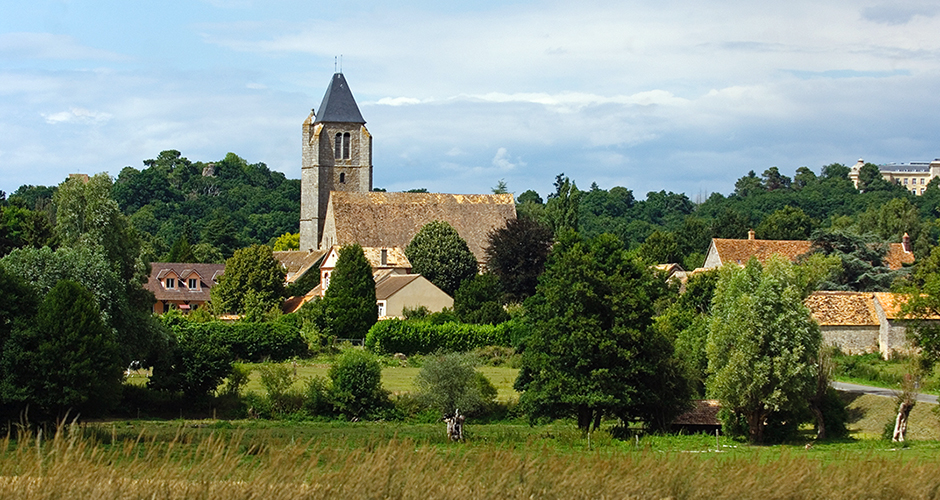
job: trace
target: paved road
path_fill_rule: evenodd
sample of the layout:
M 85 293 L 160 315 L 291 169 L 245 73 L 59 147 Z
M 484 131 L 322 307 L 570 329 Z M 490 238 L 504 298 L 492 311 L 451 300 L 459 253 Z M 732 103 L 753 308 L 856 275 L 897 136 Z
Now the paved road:
M 895 391 L 890 389 L 840 382 L 831 382 L 832 387 L 840 391 L 860 393 L 892 398 L 896 397 Z M 917 397 L 917 401 L 927 403 L 938 404 L 938 395 L 920 394 Z

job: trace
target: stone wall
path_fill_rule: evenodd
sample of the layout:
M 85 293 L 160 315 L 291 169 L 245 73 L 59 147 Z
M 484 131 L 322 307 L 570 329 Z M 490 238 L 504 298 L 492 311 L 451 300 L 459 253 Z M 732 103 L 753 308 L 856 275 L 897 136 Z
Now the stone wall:
M 879 352 L 880 347 L 879 343 L 880 329 L 878 325 L 855 326 L 841 325 L 825 325 L 820 327 L 822 332 L 823 340 L 823 345 L 833 345 L 839 348 L 843 353 L 852 355 Z

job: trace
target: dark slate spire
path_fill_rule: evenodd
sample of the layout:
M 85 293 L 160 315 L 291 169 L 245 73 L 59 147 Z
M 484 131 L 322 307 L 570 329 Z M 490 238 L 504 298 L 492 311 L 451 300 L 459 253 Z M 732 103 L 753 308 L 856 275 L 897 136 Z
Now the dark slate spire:
M 314 123 L 327 122 L 352 123 L 366 124 L 361 114 L 354 98 L 342 73 L 336 73 L 327 89 L 320 106 L 316 114 L 316 119 Z

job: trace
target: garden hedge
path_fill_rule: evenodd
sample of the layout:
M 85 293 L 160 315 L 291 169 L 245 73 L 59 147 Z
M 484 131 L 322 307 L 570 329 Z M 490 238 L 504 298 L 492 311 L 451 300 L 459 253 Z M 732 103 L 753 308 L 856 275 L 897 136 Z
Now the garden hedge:
M 512 320 L 495 326 L 487 325 L 466 324 L 451 322 L 437 325 L 424 321 L 391 319 L 377 322 L 369 331 L 365 340 L 365 347 L 378 354 L 402 353 L 407 355 L 431 353 L 440 350 L 460 352 L 491 345 L 506 346 L 513 346 L 516 339 L 521 335 L 522 325 Z

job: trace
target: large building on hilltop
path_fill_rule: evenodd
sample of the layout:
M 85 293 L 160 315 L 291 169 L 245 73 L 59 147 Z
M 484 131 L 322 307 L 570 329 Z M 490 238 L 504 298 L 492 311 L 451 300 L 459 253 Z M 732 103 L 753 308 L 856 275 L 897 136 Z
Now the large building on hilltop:
M 365 121 L 342 73 L 335 73 L 318 110 L 313 110 L 303 123 L 300 234 L 300 249 L 307 252 L 355 243 L 368 247 L 405 247 L 425 224 L 436 220 L 447 221 L 467 243 L 479 262 L 485 262 L 484 251 L 488 232 L 505 226 L 506 221 L 516 217 L 514 198 L 509 194 L 489 194 L 393 193 L 373 192 L 372 137 L 365 125 Z
M 940 158 L 929 162 L 925 161 L 905 163 L 890 163 L 877 166 L 884 180 L 901 185 L 913 194 L 918 196 L 923 194 L 931 179 L 940 176 Z M 857 189 L 859 182 L 859 172 L 865 164 L 863 159 L 859 159 L 857 163 L 851 167 L 849 176 Z

